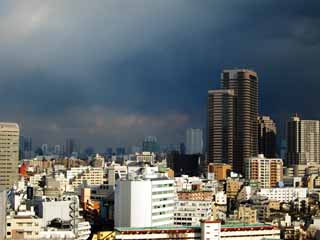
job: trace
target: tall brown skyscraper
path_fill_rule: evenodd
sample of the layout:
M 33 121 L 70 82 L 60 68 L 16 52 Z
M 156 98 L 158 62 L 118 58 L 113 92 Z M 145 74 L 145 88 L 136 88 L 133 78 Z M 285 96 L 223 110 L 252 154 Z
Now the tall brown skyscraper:
M 259 154 L 264 154 L 265 157 L 270 158 L 275 158 L 276 156 L 276 140 L 277 130 L 275 122 L 268 116 L 261 116 L 259 117 L 258 118 L 258 136 Z
M 214 112 L 233 113 L 232 120 L 228 120 L 233 122 L 232 128 L 234 132 L 232 141 L 233 149 L 227 151 L 233 153 L 232 160 L 233 170 L 240 173 L 243 173 L 244 160 L 249 158 L 258 154 L 258 127 L 257 123 L 258 111 L 258 77 L 256 72 L 245 69 L 233 69 L 231 70 L 224 70 L 221 75 L 221 86 L 222 90 L 233 90 L 233 104 L 214 104 L 214 100 L 211 104 L 210 92 L 209 91 L 208 116 L 208 158 L 209 162 L 220 162 L 225 160 L 218 155 L 218 152 L 225 152 L 230 147 L 230 141 L 226 141 L 229 132 L 222 127 L 226 123 L 223 119 L 212 121 L 210 118 L 210 112 L 217 115 L 220 115 Z M 221 150 L 217 150 L 219 145 L 220 143 Z M 218 136 L 220 131 L 223 137 Z M 216 143 L 210 146 L 210 142 Z
M 208 93 L 208 161 L 211 163 L 225 163 L 232 164 L 234 157 L 234 148 L 236 128 L 235 121 L 235 97 L 234 90 L 210 90 Z

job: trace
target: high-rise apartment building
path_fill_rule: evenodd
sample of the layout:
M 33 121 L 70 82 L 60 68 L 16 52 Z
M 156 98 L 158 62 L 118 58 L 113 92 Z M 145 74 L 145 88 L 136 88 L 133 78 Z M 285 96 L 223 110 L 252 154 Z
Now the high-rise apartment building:
M 297 115 L 288 120 L 287 139 L 288 146 L 287 157 L 287 161 L 288 165 L 301 165 L 320 164 L 320 120 L 301 120 Z
M 186 154 L 190 155 L 195 154 L 202 154 L 203 150 L 203 133 L 202 129 L 194 128 L 188 128 L 186 131 Z
M 232 163 L 234 171 L 243 173 L 244 160 L 249 158 L 258 154 L 258 130 L 257 126 L 258 108 L 258 77 L 256 72 L 245 69 L 234 69 L 232 70 L 224 70 L 221 75 L 221 86 L 222 90 L 217 90 L 209 91 L 208 102 L 208 161 L 214 163 L 219 162 Z
M 239 172 L 243 172 L 243 166 L 244 160 L 249 158 L 258 154 L 258 135 L 257 128 L 258 106 L 258 77 L 256 72 L 245 69 L 235 69 L 233 70 L 224 70 L 221 76 L 221 87 L 224 89 L 233 89 L 236 97 L 236 114 L 235 118 L 236 126 L 236 136 L 233 166 L 233 170 Z
M 256 180 L 260 183 L 260 187 L 263 188 L 267 188 L 276 187 L 278 182 L 282 181 L 283 177 L 283 163 L 282 159 L 269 158 L 265 158 L 264 154 L 259 154 L 258 157 L 254 157 L 250 158 L 245 161 L 245 177 L 248 179 L 252 180 Z
M 10 188 L 15 184 L 18 179 L 18 172 L 19 150 L 19 143 L 20 133 L 19 126 L 15 123 L 0 123 L 0 190 L 4 190 Z
M 235 136 L 236 130 L 235 117 L 236 111 L 234 90 L 210 90 L 208 93 L 208 141 L 207 145 L 208 157 L 208 163 L 225 163 L 232 164 L 234 157 Z
M 276 157 L 276 140 L 277 130 L 275 122 L 268 116 L 259 116 L 258 119 L 258 138 L 259 154 L 263 154 L 268 158 L 272 158 Z

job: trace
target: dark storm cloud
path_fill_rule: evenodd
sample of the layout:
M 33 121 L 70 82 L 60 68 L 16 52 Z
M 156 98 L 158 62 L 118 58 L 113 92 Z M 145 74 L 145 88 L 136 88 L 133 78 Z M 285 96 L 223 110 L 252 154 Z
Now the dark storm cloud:
M 298 112 L 309 118 L 320 118 L 317 106 L 320 85 L 317 68 L 320 51 L 320 3 L 316 0 L 307 1 L 289 0 L 280 1 L 272 0 L 189 1 L 181 0 L 144 0 L 126 1 L 31 1 L 26 2 L 4 1 L 0 2 L 0 88 L 2 119 L 20 122 L 25 133 L 33 135 L 38 142 L 61 142 L 65 135 L 71 135 L 82 139 L 82 143 L 91 145 L 126 144 L 135 143 L 148 134 L 157 134 L 162 142 L 177 142 L 181 140 L 184 128 L 188 126 L 204 126 L 207 89 L 219 87 L 219 73 L 223 68 L 238 67 L 252 68 L 260 74 L 261 111 L 272 116 L 279 121 L 284 121 L 290 113 Z

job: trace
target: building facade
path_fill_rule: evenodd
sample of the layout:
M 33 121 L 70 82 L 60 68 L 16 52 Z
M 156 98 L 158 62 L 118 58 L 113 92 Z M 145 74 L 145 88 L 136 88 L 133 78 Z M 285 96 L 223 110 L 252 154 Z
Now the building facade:
M 190 155 L 195 154 L 202 154 L 203 152 L 203 133 L 202 129 L 194 128 L 188 128 L 186 131 L 186 154 Z
M 287 157 L 287 161 L 288 165 L 301 165 L 320 164 L 320 121 L 316 120 L 301 120 L 298 116 L 294 116 L 288 120 L 287 138 L 288 146 Z
M 19 150 L 19 145 L 20 133 L 19 126 L 15 123 L 0 123 L 0 190 L 8 189 L 14 185 L 18 179 L 18 172 Z
M 208 98 L 208 158 L 209 162 L 218 163 L 228 163 L 233 165 L 233 170 L 239 173 L 243 173 L 244 160 L 249 158 L 258 154 L 258 126 L 257 122 L 258 114 L 258 77 L 256 72 L 245 69 L 234 69 L 230 70 L 224 70 L 221 75 L 221 90 L 215 90 L 209 91 Z
M 263 154 L 268 158 L 275 158 L 276 156 L 276 140 L 277 130 L 275 122 L 268 116 L 259 116 L 258 119 L 258 138 L 259 154 Z
M 269 158 L 265 158 L 263 154 L 259 154 L 258 157 L 254 157 L 250 158 L 245 161 L 245 175 L 246 179 L 255 180 L 259 182 L 261 188 L 267 188 L 276 187 L 278 182 L 282 181 L 283 179 L 283 163 L 282 159 Z
M 140 177 L 142 176 L 134 177 L 133 176 L 128 179 L 119 179 L 116 184 L 115 191 L 115 227 L 153 227 L 158 226 L 173 225 L 174 221 L 174 211 L 176 195 L 174 184 L 174 180 L 171 180 L 165 177 L 154 178 L 148 177 Z
M 208 93 L 208 140 L 207 142 L 208 160 L 209 163 L 223 163 L 232 164 L 234 157 L 234 150 L 236 128 L 235 121 L 235 95 L 234 90 L 210 90 Z

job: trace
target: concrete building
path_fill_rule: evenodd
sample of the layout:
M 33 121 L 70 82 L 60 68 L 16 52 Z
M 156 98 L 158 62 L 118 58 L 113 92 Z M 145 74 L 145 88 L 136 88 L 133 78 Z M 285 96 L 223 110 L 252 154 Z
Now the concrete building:
M 320 121 L 316 120 L 302 120 L 297 116 L 293 116 L 295 117 L 290 118 L 288 122 L 287 138 L 288 146 L 287 157 L 287 161 L 288 165 L 299 165 L 320 164 Z
M 80 185 L 90 185 L 88 186 L 95 185 L 100 185 L 104 184 L 106 180 L 104 177 L 104 169 L 102 168 L 98 168 L 90 167 L 85 170 L 71 179 L 70 180 L 70 184 L 75 188 L 73 189 L 78 189 Z
M 203 133 L 202 129 L 194 128 L 188 128 L 186 131 L 186 154 L 190 155 L 195 154 L 202 154 L 203 152 Z
M 188 227 L 182 226 L 150 228 L 115 228 L 115 239 L 124 240 L 124 239 L 131 240 L 148 240 L 152 239 L 163 240 L 182 240 L 186 239 L 201 240 L 249 240 L 280 239 L 280 230 L 273 226 L 262 224 L 229 224 L 223 225 L 218 221 L 206 220 L 202 221 L 201 225 L 196 227 Z
M 208 160 L 209 163 L 222 163 L 233 164 L 234 154 L 234 148 L 236 128 L 235 121 L 235 113 L 236 109 L 235 104 L 235 94 L 234 90 L 210 90 L 208 93 L 208 138 L 207 142 Z
M 214 174 L 214 178 L 219 181 L 221 181 L 226 180 L 229 176 L 232 169 L 232 165 L 223 163 L 210 163 L 208 167 L 209 168 L 209 172 L 212 172 L 212 170 Z
M 8 216 L 7 218 L 7 222 L 6 239 L 40 239 L 41 223 L 41 219 L 34 216 L 28 215 L 23 215 L 19 216 Z
M 136 161 L 139 162 L 144 162 L 153 164 L 155 160 L 156 156 L 155 153 L 151 152 L 144 152 L 138 153 L 139 152 L 135 153 Z
M 194 200 L 182 200 L 178 199 L 174 212 L 174 225 L 193 226 L 197 226 L 199 225 L 201 220 L 205 220 L 211 217 L 212 211 L 212 200 L 204 200 L 200 201 Z
M 237 216 L 239 220 L 243 223 L 248 224 L 256 224 L 257 222 L 257 210 L 250 207 L 242 206 L 240 206 L 238 211 L 237 212 Z
M 7 195 L 6 191 L 0 191 L 0 239 L 4 239 L 6 235 L 6 219 L 7 201 Z
M 246 160 L 245 163 L 245 175 L 246 179 L 255 180 L 259 182 L 261 188 L 267 188 L 276 187 L 278 182 L 282 181 L 283 177 L 283 163 L 282 159 L 269 158 L 265 158 L 263 154 L 259 154 L 258 157 L 252 157 Z
M 15 123 L 0 123 L 0 191 L 8 189 L 14 185 L 18 179 L 18 172 L 19 150 L 19 145 L 20 133 L 19 126 Z
M 308 191 L 308 189 L 306 188 L 284 187 L 286 188 L 266 188 L 260 189 L 260 190 L 257 194 L 260 196 L 264 196 L 268 198 L 269 200 L 273 201 L 277 201 L 283 203 L 283 202 L 288 203 L 292 201 L 298 200 L 299 201 L 306 200 Z
M 157 173 L 151 173 L 147 168 L 146 171 L 143 175 L 129 175 L 127 179 L 118 179 L 115 190 L 115 227 L 151 227 L 169 225 L 173 225 L 174 221 L 174 210 L 176 195 L 174 184 L 174 180 L 171 180 Z
M 276 140 L 277 130 L 275 122 L 268 116 L 259 116 L 258 119 L 258 138 L 259 154 L 263 154 L 268 158 L 275 158 L 276 156 Z

